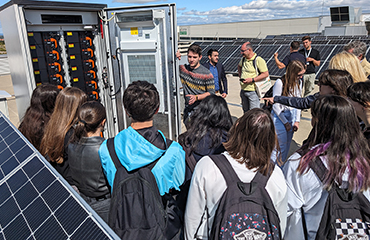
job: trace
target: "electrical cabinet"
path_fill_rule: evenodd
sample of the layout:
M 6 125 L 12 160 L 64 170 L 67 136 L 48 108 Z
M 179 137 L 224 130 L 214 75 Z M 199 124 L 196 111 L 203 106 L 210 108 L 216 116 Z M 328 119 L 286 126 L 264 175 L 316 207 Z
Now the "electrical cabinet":
M 176 9 L 175 4 L 167 4 L 138 7 L 106 8 L 106 5 L 62 2 L 13 0 L 0 7 L 0 20 L 2 24 L 19 115 L 21 118 L 28 106 L 33 89 L 38 85 L 47 83 L 56 85 L 61 89 L 71 86 L 79 88 L 88 95 L 89 100 L 100 101 L 107 109 L 107 126 L 104 133 L 106 137 L 113 137 L 121 130 L 129 126 L 130 120 L 125 113 L 122 101 L 123 91 L 132 81 L 145 80 L 154 84 L 160 93 L 160 107 L 159 112 L 154 119 L 155 124 L 168 138 L 176 139 L 181 130 L 178 70 L 178 64 L 175 58 L 177 47 L 176 20 Z

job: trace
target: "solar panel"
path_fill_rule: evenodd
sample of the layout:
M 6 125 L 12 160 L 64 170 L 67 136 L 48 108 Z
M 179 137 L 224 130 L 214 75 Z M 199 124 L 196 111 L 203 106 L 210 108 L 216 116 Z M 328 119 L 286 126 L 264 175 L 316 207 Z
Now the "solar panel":
M 360 39 L 367 44 L 370 44 L 370 37 L 366 36 L 320 36 L 319 33 L 311 33 L 309 34 L 297 34 L 274 36 L 273 40 L 269 38 L 261 39 L 239 39 L 232 41 L 225 42 L 223 41 L 213 41 L 203 42 L 201 46 L 203 50 L 202 52 L 203 56 L 206 56 L 208 51 L 211 47 L 219 50 L 219 60 L 224 66 L 225 71 L 229 73 L 237 73 L 237 65 L 241 59 L 240 48 L 243 43 L 247 41 L 251 42 L 254 48 L 254 51 L 260 56 L 266 60 L 270 75 L 275 76 L 280 76 L 284 73 L 284 69 L 278 69 L 274 62 L 273 55 L 274 52 L 279 51 L 279 59 L 282 60 L 284 56 L 289 53 L 289 46 L 292 41 L 296 40 L 301 42 L 301 36 L 310 35 L 312 39 L 312 46 L 320 52 L 321 60 L 321 66 L 315 69 L 318 71 L 317 76 L 324 70 L 326 69 L 328 63 L 332 57 L 343 49 L 344 45 L 356 39 Z M 203 57 L 201 61 L 202 64 L 208 62 L 208 59 Z M 368 51 L 366 56 L 368 60 L 370 57 L 370 51 Z
M 9 121 L 0 111 L 0 239 L 108 239 L 120 239 L 108 226 L 68 184 L 53 168 L 44 158 Z

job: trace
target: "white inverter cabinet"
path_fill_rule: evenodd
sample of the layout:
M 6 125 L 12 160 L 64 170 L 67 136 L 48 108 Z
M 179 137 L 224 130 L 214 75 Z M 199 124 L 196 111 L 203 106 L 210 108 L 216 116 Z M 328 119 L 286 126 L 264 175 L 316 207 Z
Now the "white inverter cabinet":
M 123 92 L 132 81 L 145 80 L 155 85 L 160 95 L 160 107 L 159 112 L 154 119 L 154 123 L 169 138 L 176 139 L 181 132 L 180 98 L 178 75 L 178 63 L 175 57 L 177 49 L 176 16 L 176 9 L 175 4 L 168 4 L 132 7 L 110 8 L 103 4 L 72 3 L 68 2 L 13 0 L 0 7 L 0 20 L 2 25 L 19 116 L 22 118 L 28 106 L 33 89 L 40 84 L 48 83 L 56 85 L 61 89 L 70 86 L 78 87 L 87 94 L 90 100 L 100 101 L 107 109 L 107 123 L 104 133 L 105 137 L 113 137 L 121 130 L 129 126 L 130 121 L 124 110 L 122 100 Z

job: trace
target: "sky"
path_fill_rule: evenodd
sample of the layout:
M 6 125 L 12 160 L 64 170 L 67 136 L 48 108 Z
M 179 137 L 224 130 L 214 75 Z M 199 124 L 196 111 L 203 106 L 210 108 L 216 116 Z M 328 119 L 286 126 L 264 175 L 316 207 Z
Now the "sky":
M 260 20 L 309 17 L 324 15 L 329 15 L 329 8 L 335 6 L 352 6 L 356 8 L 361 7 L 363 12 L 370 13 L 370 7 L 369 0 L 282 0 L 246 0 L 248 1 L 234 0 L 230 1 L 224 0 L 215 0 L 211 1 L 203 0 L 164 0 L 160 1 L 152 0 L 91 0 L 87 1 L 81 0 L 62 0 L 62 2 L 84 2 L 106 4 L 110 7 L 142 5 L 170 3 L 176 3 L 178 25 L 187 25 L 217 23 Z M 0 6 L 8 2 L 7 0 L 0 0 Z M 2 32 L 1 25 L 0 27 L 0 35 Z

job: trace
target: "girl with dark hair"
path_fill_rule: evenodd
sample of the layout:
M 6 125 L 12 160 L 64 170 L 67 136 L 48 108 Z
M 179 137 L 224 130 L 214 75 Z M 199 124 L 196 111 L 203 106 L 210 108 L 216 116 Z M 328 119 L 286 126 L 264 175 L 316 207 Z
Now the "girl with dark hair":
M 242 182 L 248 183 L 252 181 L 257 171 L 264 175 L 270 175 L 269 179 L 265 187 L 280 218 L 280 229 L 284 233 L 286 222 L 286 188 L 284 176 L 280 168 L 276 167 L 270 172 L 270 165 L 273 164 L 270 159 L 271 154 L 275 146 L 276 138 L 274 125 L 270 114 L 261 109 L 256 108 L 248 111 L 234 124 L 229 133 L 229 140 L 224 145 L 227 152 L 221 153 L 229 163 Z M 204 156 L 197 164 L 194 171 L 190 187 L 185 216 L 185 239 L 207 239 L 210 233 L 215 215 L 220 199 L 227 188 L 225 180 L 219 169 L 209 156 Z
M 67 149 L 68 144 L 73 131 L 72 127 L 76 121 L 78 107 L 87 101 L 87 95 L 80 89 L 73 87 L 66 87 L 57 95 L 54 111 L 47 126 L 46 127 L 44 135 L 41 142 L 40 151 L 64 178 L 73 186 L 73 183 L 69 171 Z
M 30 142 L 37 150 L 40 150 L 41 139 L 42 139 L 44 133 L 44 129 L 47 124 L 54 109 L 56 98 L 59 92 L 57 86 L 49 84 L 43 84 L 36 87 L 32 94 L 31 98 L 30 105 L 27 109 L 22 121 L 18 129 Z
M 186 168 L 185 171 L 185 180 L 180 192 L 178 199 L 178 204 L 181 209 L 185 210 L 186 202 L 188 198 L 188 191 L 193 171 L 198 161 L 204 156 L 215 154 L 220 154 L 225 151 L 223 143 L 227 141 L 227 134 L 232 125 L 232 120 L 226 101 L 221 96 L 211 95 L 202 100 L 202 101 L 191 116 L 188 122 L 188 130 L 179 136 L 179 142 L 185 151 Z
M 364 133 L 365 138 L 369 141 L 369 145 L 370 143 L 370 81 L 365 81 L 367 82 L 361 82 L 355 83 L 348 88 L 347 91 L 347 95 L 350 101 L 354 107 L 357 115 L 363 122 L 365 124 Z
M 75 185 L 86 202 L 101 216 L 103 220 L 108 221 L 108 217 L 110 201 L 110 190 L 108 187 L 108 183 L 103 171 L 98 152 L 100 146 L 104 140 L 101 136 L 106 120 L 106 112 L 104 106 L 100 103 L 96 101 L 89 101 L 80 106 L 77 115 L 77 122 L 75 125 L 73 134 L 71 138 L 71 142 L 68 146 L 68 158 L 71 176 Z
M 287 157 L 293 135 L 293 131 L 297 131 L 299 126 L 300 118 L 300 110 L 279 104 L 274 104 L 272 109 L 272 114 L 276 130 L 279 146 L 276 146 L 274 153 L 273 151 L 272 159 L 281 167 L 282 167 Z M 300 61 L 294 60 L 289 63 L 286 70 L 286 73 L 281 79 L 277 79 L 274 85 L 273 90 L 273 96 L 293 96 L 291 97 L 301 96 L 301 80 L 306 69 L 306 65 Z M 280 148 L 280 151 L 278 152 L 277 148 Z
M 305 227 L 308 234 L 308 239 L 315 239 L 328 194 L 327 190 L 329 190 L 335 183 L 342 187 L 354 192 L 363 192 L 366 197 L 370 199 L 369 191 L 370 183 L 370 151 L 367 143 L 363 135 L 360 130 L 354 109 L 349 101 L 339 96 L 322 96 L 315 101 L 311 108 L 313 128 L 306 143 L 302 147 L 299 151 L 292 155 L 284 166 L 284 173 L 286 178 L 288 189 L 288 219 L 285 240 L 296 239 L 305 239 L 304 232 Z M 325 181 L 322 183 L 310 167 L 310 162 L 321 160 L 328 170 L 328 174 L 325 177 Z
M 186 151 L 186 160 L 188 167 L 190 167 L 191 173 L 194 169 L 195 163 L 204 156 L 214 154 L 220 154 L 225 150 L 222 143 L 227 141 L 227 133 L 232 125 L 232 119 L 226 102 L 222 97 L 214 95 L 210 95 L 201 102 L 190 118 L 188 129 L 187 131 L 179 136 L 179 142 Z

